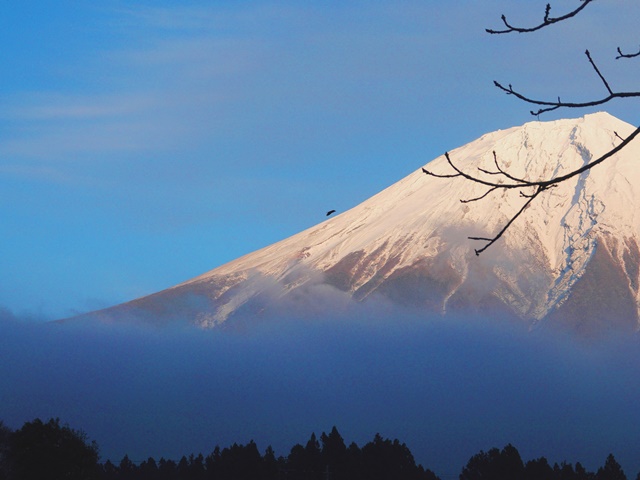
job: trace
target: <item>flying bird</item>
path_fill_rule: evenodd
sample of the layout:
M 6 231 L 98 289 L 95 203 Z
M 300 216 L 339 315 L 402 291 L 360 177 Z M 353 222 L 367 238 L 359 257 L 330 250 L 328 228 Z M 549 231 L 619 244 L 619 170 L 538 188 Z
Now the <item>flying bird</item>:
M 326 214 L 326 216 L 330 216 L 331 214 L 335 213 L 336 210 L 329 210 Z

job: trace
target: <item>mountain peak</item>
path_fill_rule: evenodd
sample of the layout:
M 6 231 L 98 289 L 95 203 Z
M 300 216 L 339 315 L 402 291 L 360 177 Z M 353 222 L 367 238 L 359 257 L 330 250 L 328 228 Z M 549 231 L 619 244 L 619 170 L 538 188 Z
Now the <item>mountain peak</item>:
M 463 204 L 460 200 L 476 198 L 486 193 L 486 187 L 458 178 L 436 178 L 424 175 L 421 168 L 357 206 L 289 238 L 242 257 L 170 289 L 91 315 L 106 318 L 146 316 L 150 311 L 159 318 L 185 320 L 206 328 L 218 325 L 244 312 L 254 313 L 296 301 L 307 308 L 319 291 L 332 299 L 330 303 L 375 301 L 379 299 L 433 313 L 466 312 L 498 312 L 516 317 L 532 326 L 552 321 L 571 325 L 593 315 L 587 292 L 579 300 L 572 291 L 615 289 L 616 295 L 611 297 L 627 328 L 637 328 L 640 309 L 640 218 L 637 206 L 640 201 L 640 171 L 636 165 L 640 146 L 632 143 L 608 161 L 543 193 L 514 223 L 500 240 L 479 258 L 474 253 L 475 244 L 468 236 L 493 236 L 524 203 L 518 191 L 496 191 L 477 201 Z M 519 178 L 534 180 L 559 176 L 608 151 L 635 128 L 603 111 L 579 118 L 544 122 L 537 121 L 484 135 L 477 140 L 449 152 L 451 160 L 462 170 L 477 173 L 479 168 L 494 169 L 494 150 L 502 169 Z M 443 155 L 427 163 L 430 172 L 452 173 Z M 608 306 L 605 293 L 598 307 Z M 569 321 L 562 316 L 563 309 L 572 315 Z

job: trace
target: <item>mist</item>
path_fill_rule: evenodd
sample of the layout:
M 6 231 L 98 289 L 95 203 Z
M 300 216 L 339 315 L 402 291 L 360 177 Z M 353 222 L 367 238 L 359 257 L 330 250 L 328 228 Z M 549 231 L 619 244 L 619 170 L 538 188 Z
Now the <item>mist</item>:
M 640 419 L 636 401 L 640 393 L 637 377 L 640 361 L 637 338 L 609 339 L 589 344 L 556 333 L 530 332 L 516 325 L 479 318 L 428 318 L 410 311 L 392 313 L 385 309 L 371 307 L 341 315 L 300 320 L 280 314 L 262 317 L 260 323 L 237 329 L 202 330 L 191 327 L 162 327 L 85 324 L 52 324 L 17 318 L 6 311 L 0 311 L 0 419 L 13 429 L 35 418 L 57 417 L 99 443 L 102 460 L 119 461 L 126 453 L 134 462 L 151 456 L 177 459 L 191 453 L 209 454 L 215 447 L 255 440 L 261 451 L 271 444 L 278 455 L 287 455 L 293 445 L 336 426 L 347 443 L 353 441 L 362 446 L 377 433 L 406 442 L 419 463 L 441 475 L 457 475 L 470 457 L 481 450 L 513 444 L 525 460 L 544 456 L 550 461 L 580 462 L 592 470 L 603 464 L 608 453 L 613 453 L 630 477 L 640 470 L 637 429 Z

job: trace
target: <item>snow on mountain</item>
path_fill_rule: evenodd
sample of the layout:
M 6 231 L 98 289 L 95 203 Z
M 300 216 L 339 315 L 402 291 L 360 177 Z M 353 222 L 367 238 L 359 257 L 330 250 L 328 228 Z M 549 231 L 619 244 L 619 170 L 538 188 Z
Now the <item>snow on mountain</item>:
M 636 330 L 640 313 L 640 168 L 640 140 L 597 167 L 542 193 L 508 230 L 506 234 L 478 258 L 473 250 L 484 245 L 466 237 L 494 235 L 525 202 L 518 190 L 497 191 L 474 203 L 459 202 L 485 194 L 487 188 L 460 178 L 433 178 L 418 170 L 359 205 L 298 234 L 233 261 L 165 291 L 89 315 L 104 319 L 152 316 L 154 321 L 185 320 L 203 327 L 213 327 L 237 316 L 267 310 L 294 298 L 305 302 L 323 308 L 320 292 L 333 292 L 331 303 L 354 300 L 363 303 L 375 298 L 432 312 L 499 312 L 515 316 L 533 326 L 550 321 L 585 331 L 596 323 Z M 577 119 L 537 122 L 490 133 L 449 153 L 452 160 L 465 171 L 476 174 L 478 167 L 494 171 L 493 150 L 503 168 L 516 177 L 536 180 L 561 175 L 608 151 L 635 128 L 603 112 Z M 430 172 L 452 173 L 443 155 L 428 163 Z

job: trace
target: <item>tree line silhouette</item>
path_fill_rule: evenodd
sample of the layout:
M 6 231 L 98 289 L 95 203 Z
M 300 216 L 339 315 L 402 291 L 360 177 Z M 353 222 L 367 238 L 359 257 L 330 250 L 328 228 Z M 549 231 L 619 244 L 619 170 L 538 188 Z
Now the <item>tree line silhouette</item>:
M 37 419 L 24 424 L 19 430 L 13 431 L 0 422 L 0 480 L 64 479 L 75 480 L 441 480 L 434 472 L 416 463 L 408 447 L 398 440 L 385 439 L 379 434 L 361 448 L 354 442 L 347 446 L 335 425 L 328 435 L 323 432 L 318 439 L 313 432 L 305 445 L 295 444 L 287 456 L 277 457 L 270 445 L 262 455 L 253 439 L 245 445 L 235 443 L 222 449 L 218 445 L 207 457 L 202 454 L 184 456 L 178 461 L 161 458 L 157 461 L 151 457 L 141 462 L 134 462 L 126 455 L 117 465 L 109 460 L 100 464 L 98 445 L 93 441 L 89 441 L 85 433 L 60 424 L 59 419 L 51 419 L 47 422 Z M 501 449 L 496 448 L 480 452 L 471 457 L 458 476 L 460 480 L 628 480 L 625 474 L 611 453 L 606 459 L 604 465 L 594 472 L 587 471 L 579 462 L 574 465 L 565 462 L 551 466 L 544 457 L 524 462 L 516 448 L 510 444 Z

